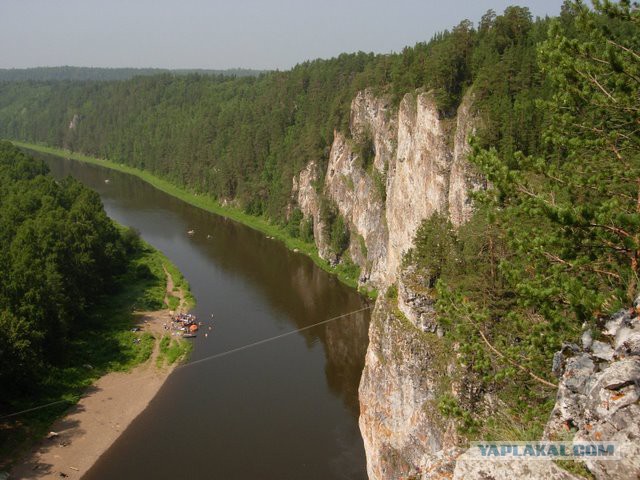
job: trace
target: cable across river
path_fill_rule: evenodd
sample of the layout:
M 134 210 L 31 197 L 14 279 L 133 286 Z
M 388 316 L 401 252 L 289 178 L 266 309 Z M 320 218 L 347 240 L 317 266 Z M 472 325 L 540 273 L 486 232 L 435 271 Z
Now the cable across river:
M 205 357 L 201 359 L 178 366 L 176 370 L 187 368 L 196 365 L 226 356 L 286 337 L 307 330 L 347 317 L 369 310 L 374 306 L 369 305 L 360 309 L 349 312 L 303 327 L 270 337 L 256 341 Z M 2 420 L 45 408 L 65 403 L 75 403 L 70 400 L 61 400 L 34 407 L 2 416 L 0 416 L 0 420 Z M 136 379 L 138 381 L 153 375 L 154 374 Z

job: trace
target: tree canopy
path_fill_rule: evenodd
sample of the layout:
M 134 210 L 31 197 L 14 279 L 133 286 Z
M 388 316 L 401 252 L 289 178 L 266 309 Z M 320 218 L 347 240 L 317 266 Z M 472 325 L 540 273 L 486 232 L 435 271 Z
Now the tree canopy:
M 68 340 L 74 336 L 74 332 L 82 329 L 87 310 L 113 288 L 115 276 L 122 272 L 126 265 L 126 242 L 105 213 L 98 195 L 71 178 L 58 182 L 48 175 L 48 169 L 45 164 L 26 155 L 8 142 L 0 142 L 0 269 L 2 276 L 0 289 L 0 399 L 18 386 L 32 381 L 34 375 L 46 365 L 60 357 Z
M 482 135 L 488 144 L 529 152 L 537 147 L 540 120 L 534 110 L 534 99 L 541 95 L 542 84 L 535 60 L 535 44 L 544 38 L 547 19 L 533 20 L 527 8 L 510 7 L 500 16 L 489 11 L 477 28 L 469 20 L 397 54 L 377 55 L 364 53 L 344 54 L 332 59 L 304 62 L 285 72 L 267 72 L 258 77 L 234 78 L 218 76 L 161 74 L 111 82 L 83 81 L 0 82 L 0 136 L 61 147 L 145 169 L 179 185 L 221 200 L 233 201 L 249 213 L 264 216 L 275 222 L 285 223 L 293 176 L 314 159 L 324 172 L 335 129 L 348 133 L 351 101 L 357 91 L 369 88 L 393 98 L 397 104 L 405 95 L 419 89 L 433 91 L 443 116 L 453 116 L 464 92 L 473 85 L 486 126 Z
M 538 45 L 537 59 L 543 95 L 531 98 L 536 118 L 542 119 L 536 141 L 510 145 L 479 137 L 471 159 L 488 178 L 493 188 L 476 196 L 478 210 L 473 220 L 446 238 L 448 227 L 437 217 L 428 220 L 419 232 L 411 259 L 438 278 L 438 309 L 451 341 L 461 344 L 460 366 L 481 376 L 483 390 L 498 392 L 522 421 L 522 412 L 535 411 L 535 405 L 546 405 L 554 392 L 549 367 L 553 355 L 567 342 L 575 342 L 585 329 L 592 328 L 622 306 L 628 306 L 638 291 L 640 235 L 640 149 L 638 113 L 640 102 L 640 10 L 628 2 L 594 2 L 592 9 L 578 1 L 565 3 L 562 15 L 550 23 L 547 36 Z M 442 253 L 432 247 L 434 243 L 448 250 Z

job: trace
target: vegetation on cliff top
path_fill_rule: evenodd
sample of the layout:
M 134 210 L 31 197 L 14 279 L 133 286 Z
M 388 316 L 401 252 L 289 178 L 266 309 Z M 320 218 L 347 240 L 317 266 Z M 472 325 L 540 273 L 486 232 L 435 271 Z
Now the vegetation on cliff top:
M 592 10 L 575 1 L 564 5 L 562 16 L 551 23 L 547 39 L 538 45 L 539 70 L 545 77 L 551 94 L 538 100 L 538 114 L 545 118 L 538 146 L 527 153 L 496 144 L 487 149 L 477 144 L 472 158 L 494 187 L 476 198 L 480 205 L 474 219 L 454 233 L 447 220 L 434 215 L 419 230 L 415 249 L 409 259 L 431 273 L 432 283 L 438 282 L 438 308 L 451 340 L 460 344 L 460 367 L 477 375 L 484 393 L 494 393 L 505 402 L 509 414 L 504 421 L 485 421 L 472 404 L 457 410 L 445 402 L 443 410 L 464 416 L 468 433 L 486 436 L 491 428 L 504 434 L 505 423 L 511 422 L 523 436 L 536 437 L 555 398 L 554 379 L 549 372 L 553 355 L 566 342 L 577 342 L 583 329 L 593 327 L 610 313 L 629 303 L 638 290 L 640 247 L 640 142 L 637 134 L 640 93 L 640 11 L 627 3 L 595 2 Z

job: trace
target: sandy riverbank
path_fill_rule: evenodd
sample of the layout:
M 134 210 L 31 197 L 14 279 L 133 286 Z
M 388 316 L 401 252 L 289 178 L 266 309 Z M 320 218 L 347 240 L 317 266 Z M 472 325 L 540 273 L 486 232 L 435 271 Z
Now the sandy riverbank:
M 163 325 L 172 321 L 169 309 L 156 312 L 147 312 L 138 314 L 138 322 L 142 331 L 151 332 L 156 339 L 153 352 L 149 360 L 127 372 L 112 372 L 98 379 L 86 392 L 79 402 L 63 417 L 54 422 L 50 430 L 58 435 L 41 441 L 12 469 L 10 479 L 81 478 L 139 414 L 143 411 L 159 390 L 172 371 L 173 367 L 158 368 L 155 363 L 159 353 L 159 341 L 165 333 Z M 172 278 L 168 275 L 167 289 L 170 293 L 173 289 Z

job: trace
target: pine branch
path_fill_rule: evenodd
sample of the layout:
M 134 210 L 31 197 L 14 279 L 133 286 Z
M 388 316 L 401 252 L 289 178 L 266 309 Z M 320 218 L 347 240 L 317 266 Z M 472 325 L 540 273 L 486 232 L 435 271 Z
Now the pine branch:
M 474 322 L 470 316 L 466 314 L 462 314 L 463 319 L 464 318 L 475 327 L 482 339 L 489 349 L 500 358 L 506 361 L 506 362 L 522 371 L 538 382 L 544 385 L 556 389 L 558 385 L 548 381 L 537 375 L 522 365 L 512 360 L 507 357 L 491 344 L 484 334 L 479 326 Z M 456 305 L 453 305 L 454 310 L 461 314 L 459 309 Z
M 586 74 L 577 69 L 574 70 L 578 73 L 578 74 L 591 81 L 591 83 L 595 84 L 598 88 L 600 90 L 609 98 L 614 102 L 617 103 L 617 99 L 602 86 L 598 81 L 596 77 L 591 74 Z
M 620 236 L 627 238 L 631 237 L 631 234 L 620 228 L 600 224 L 592 223 L 587 224 L 591 227 L 597 228 L 601 228 L 614 233 Z
M 607 43 L 616 47 L 628 53 L 629 53 L 637 59 L 640 60 L 640 55 L 634 51 L 629 48 L 617 43 L 610 39 L 607 39 Z

